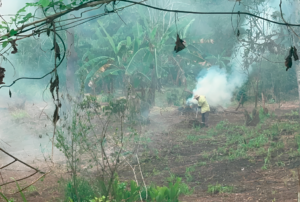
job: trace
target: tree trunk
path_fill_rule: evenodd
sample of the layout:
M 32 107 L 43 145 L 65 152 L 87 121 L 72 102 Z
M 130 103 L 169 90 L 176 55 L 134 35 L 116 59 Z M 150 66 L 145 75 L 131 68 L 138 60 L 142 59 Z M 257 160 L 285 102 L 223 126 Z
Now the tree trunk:
M 300 100 L 300 62 L 298 61 L 297 61 L 295 66 L 296 70 L 297 82 L 298 86 L 298 90 L 299 102 Z M 299 113 L 300 111 L 300 101 L 299 103 Z
M 262 97 L 262 103 L 264 109 L 265 107 L 265 102 L 264 95 L 265 94 L 261 93 Z
M 255 108 L 257 108 L 258 98 L 258 79 L 256 82 L 255 98 Z
M 299 61 L 295 61 L 294 63 L 296 74 L 298 87 L 298 91 L 299 101 L 300 101 L 300 63 Z M 299 14 L 300 4 L 299 6 L 300 1 L 298 0 L 296 1 L 295 1 L 293 6 L 295 15 L 295 17 L 293 18 L 295 22 L 292 23 L 299 23 Z M 300 111 L 300 102 L 299 103 L 299 113 Z M 297 37 L 295 37 L 298 43 Z M 298 47 L 297 47 L 298 49 L 300 48 Z M 298 194 L 299 196 L 299 193 Z

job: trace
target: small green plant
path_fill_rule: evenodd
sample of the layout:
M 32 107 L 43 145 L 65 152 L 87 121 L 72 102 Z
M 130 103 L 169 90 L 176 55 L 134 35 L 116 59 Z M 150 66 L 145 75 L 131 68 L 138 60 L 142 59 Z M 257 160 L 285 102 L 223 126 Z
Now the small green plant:
M 262 168 L 264 170 L 266 170 L 268 165 L 270 161 L 271 155 L 271 148 L 268 148 L 267 155 L 265 159 L 264 160 L 264 164 Z
M 104 202 L 105 200 L 105 196 L 103 196 L 99 198 L 95 197 L 96 198 L 89 201 L 90 202 Z M 106 200 L 106 202 L 110 202 L 110 200 Z
M 0 200 L 1 198 L 5 200 L 5 202 L 14 202 L 17 201 L 13 198 L 9 199 L 1 192 L 1 186 L 0 189 Z M 23 202 L 27 202 L 27 198 L 26 200 L 25 196 L 22 191 L 17 181 L 15 181 L 20 194 Z
M 75 202 L 78 201 L 87 202 L 91 199 L 95 198 L 95 194 L 90 183 L 86 180 L 83 178 L 76 178 L 76 184 L 74 184 L 73 180 L 69 180 L 66 184 L 65 191 L 65 197 L 67 201 L 69 201 L 71 200 Z
M 167 104 L 168 103 L 170 105 L 180 106 L 180 100 L 178 94 L 179 96 L 179 91 L 176 89 L 172 89 L 172 90 L 166 93 Z
M 190 174 L 195 171 L 195 168 L 196 164 L 194 165 L 186 168 L 185 176 L 187 181 L 187 182 L 191 182 L 193 180 L 193 176 Z
M 198 166 L 202 167 L 200 166 L 205 166 L 206 164 L 206 162 L 200 162 L 199 161 Z
M 276 162 L 276 165 L 279 167 L 284 167 L 285 165 L 285 163 L 281 161 L 277 161 L 279 162 Z
M 220 121 L 216 126 L 215 128 L 218 130 L 224 130 L 225 126 L 227 123 L 226 121 Z
M 120 183 L 117 177 L 114 181 L 113 185 L 112 189 L 113 187 L 112 195 L 115 201 L 122 201 L 126 200 L 128 202 L 134 202 L 138 200 L 139 196 L 140 188 L 135 181 L 130 181 L 130 184 L 128 189 L 127 187 L 127 183 Z
M 208 185 L 208 193 L 212 194 L 223 193 L 231 193 L 233 190 L 233 186 L 224 186 L 220 184 L 216 183 L 216 185 Z
M 36 187 L 32 185 L 29 187 L 28 186 L 28 191 L 31 192 L 37 191 Z
M 259 116 L 261 124 L 262 122 L 263 124 L 265 120 L 271 116 L 269 114 L 265 114 L 263 107 L 260 107 L 259 112 Z
M 272 98 L 268 100 L 268 104 L 274 104 L 275 103 L 275 99 Z
M 182 194 L 192 194 L 194 190 L 190 190 L 186 184 L 181 182 L 181 178 L 176 178 L 176 183 L 170 182 L 167 188 L 166 186 L 162 187 L 151 185 L 149 189 L 148 190 L 149 194 L 148 195 L 148 199 L 149 201 L 164 202 L 179 202 L 178 197 Z M 145 198 L 145 194 L 142 193 L 142 196 L 144 200 Z
M 193 142 L 193 144 L 197 142 L 198 140 L 199 142 L 200 136 L 192 135 L 188 135 L 187 138 L 187 140 Z
M 292 109 L 290 113 L 286 113 L 285 116 L 299 116 L 299 113 L 296 109 L 295 111 L 293 110 Z

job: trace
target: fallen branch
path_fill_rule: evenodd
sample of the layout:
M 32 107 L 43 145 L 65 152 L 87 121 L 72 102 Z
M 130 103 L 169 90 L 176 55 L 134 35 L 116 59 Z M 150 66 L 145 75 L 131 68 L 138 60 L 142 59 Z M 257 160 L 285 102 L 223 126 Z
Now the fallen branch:
M 27 186 L 18 191 L 14 193 L 8 195 L 11 195 L 19 193 L 23 191 L 29 187 L 34 184 L 43 177 L 50 173 L 52 171 L 48 171 L 50 172 L 44 174 L 41 176 L 36 180 Z
M 12 164 L 18 161 L 19 162 L 32 169 L 36 171 L 32 174 L 26 177 L 16 180 L 11 181 L 1 184 L 0 183 L 0 187 L 8 184 L 23 180 L 28 178 L 31 177 L 37 173 L 45 174 L 45 172 L 43 172 L 31 166 L 15 157 L 10 154 L 2 149 L 1 147 L 0 150 L 1 151 L 7 155 L 14 159 L 14 161 L 0 168 L 0 170 L 6 167 L 7 167 Z

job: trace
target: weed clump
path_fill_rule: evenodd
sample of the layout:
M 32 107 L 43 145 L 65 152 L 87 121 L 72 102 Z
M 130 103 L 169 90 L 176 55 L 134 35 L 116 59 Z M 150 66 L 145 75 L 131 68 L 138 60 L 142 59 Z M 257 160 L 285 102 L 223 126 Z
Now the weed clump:
M 231 193 L 233 190 L 233 186 L 224 186 L 220 184 L 216 183 L 216 185 L 208 185 L 208 193 L 212 194 L 223 193 Z

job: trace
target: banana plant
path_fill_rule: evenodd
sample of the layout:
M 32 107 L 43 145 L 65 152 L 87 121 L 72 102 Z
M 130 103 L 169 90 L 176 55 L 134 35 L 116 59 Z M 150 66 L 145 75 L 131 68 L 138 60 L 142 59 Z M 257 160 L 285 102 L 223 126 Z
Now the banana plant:
M 224 50 L 221 54 L 216 56 L 213 55 L 209 56 L 208 56 L 204 59 L 212 61 L 214 65 L 217 65 L 224 68 L 226 67 L 226 63 L 225 65 L 224 61 L 230 61 L 231 59 L 232 58 L 223 56 L 226 50 Z

